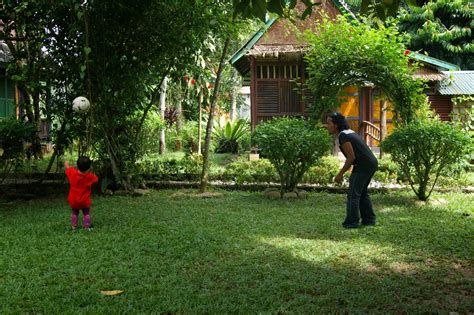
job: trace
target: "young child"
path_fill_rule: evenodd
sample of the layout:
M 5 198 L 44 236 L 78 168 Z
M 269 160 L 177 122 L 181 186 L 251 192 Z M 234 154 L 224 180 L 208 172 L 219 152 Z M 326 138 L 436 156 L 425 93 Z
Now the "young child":
M 89 230 L 91 225 L 90 219 L 91 191 L 91 186 L 98 181 L 98 177 L 93 173 L 89 171 L 91 165 L 91 161 L 89 157 L 82 156 L 77 159 L 77 169 L 70 167 L 68 161 L 64 161 L 65 171 L 66 175 L 70 184 L 70 188 L 68 198 L 68 202 L 72 210 L 71 222 L 73 231 L 77 229 L 79 210 L 82 209 L 83 215 L 83 228 Z

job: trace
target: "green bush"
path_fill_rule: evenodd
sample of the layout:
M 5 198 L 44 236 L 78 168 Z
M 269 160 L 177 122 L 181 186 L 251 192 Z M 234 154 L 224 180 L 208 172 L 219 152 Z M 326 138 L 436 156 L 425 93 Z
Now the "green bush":
M 165 122 L 161 118 L 159 114 L 151 111 L 144 122 L 143 129 L 141 132 L 141 136 L 140 143 L 136 145 L 140 150 L 141 155 L 159 152 L 160 140 L 160 134 L 162 129 L 165 128 Z
M 378 160 L 378 168 L 376 172 L 373 177 L 375 181 L 387 183 L 391 183 L 395 182 L 403 176 L 398 166 L 389 156 L 385 155 L 384 157 Z
M 280 180 L 281 186 L 280 190 L 282 193 L 286 192 L 293 191 L 301 180 L 305 172 L 319 159 L 328 152 L 331 146 L 331 142 L 328 132 L 322 128 L 316 128 L 306 121 L 296 118 L 283 117 L 273 119 L 257 126 L 254 137 L 254 141 L 259 147 L 263 155 L 270 160 L 277 172 Z
M 198 122 L 194 121 L 187 121 L 183 123 L 182 128 L 179 134 L 177 133 L 175 125 L 171 128 L 166 128 L 165 135 L 167 151 L 171 152 L 176 151 L 176 142 L 180 140 L 182 146 L 181 150 L 187 153 L 196 153 L 198 149 Z M 205 126 L 203 126 L 202 131 L 202 144 L 204 143 L 205 131 Z
M 244 183 L 260 183 L 264 182 L 266 183 L 278 181 L 278 177 L 275 169 L 269 160 L 265 159 L 261 159 L 252 161 L 248 161 L 246 158 L 242 157 L 236 161 L 229 164 L 226 168 L 223 174 L 223 180 L 232 180 L 240 185 Z
M 198 152 L 198 121 L 187 121 L 183 124 L 183 128 L 181 131 L 181 136 L 183 148 L 184 152 L 191 154 Z M 202 136 L 201 143 L 203 146 L 205 135 L 205 126 L 203 126 L 202 131 Z
M 437 186 L 445 188 L 456 188 L 456 189 L 469 186 L 474 186 L 474 181 L 473 174 L 471 173 L 459 173 L 461 174 L 456 174 L 449 176 L 450 175 L 446 176 L 441 175 L 438 179 L 437 184 Z
M 10 118 L 4 118 L 0 119 L 0 183 L 4 180 L 11 170 L 13 166 L 17 166 L 25 159 L 27 152 L 25 145 L 28 142 L 34 142 L 36 137 L 36 128 L 34 124 L 32 124 L 18 120 L 14 117 Z
M 314 166 L 310 167 L 303 177 L 302 181 L 306 183 L 310 183 L 323 185 L 331 183 L 334 177 L 338 172 L 340 168 L 340 162 L 337 157 L 328 155 L 329 156 L 324 156 L 319 160 L 318 160 Z
M 141 172 L 147 179 L 164 180 L 198 180 L 202 169 L 202 156 L 195 154 L 189 154 L 181 159 L 170 158 L 162 159 L 142 159 L 139 164 Z
M 251 147 L 251 134 L 250 130 L 244 134 L 238 141 L 238 149 L 239 153 L 247 152 L 250 151 Z
M 447 123 L 435 120 L 425 121 L 413 122 L 405 126 L 397 128 L 382 143 L 382 149 L 386 152 L 390 153 L 393 161 L 397 163 L 415 193 L 420 200 L 427 200 L 431 193 L 440 175 L 446 174 L 454 167 L 463 161 L 472 150 L 472 141 L 468 134 L 464 133 L 462 130 Z

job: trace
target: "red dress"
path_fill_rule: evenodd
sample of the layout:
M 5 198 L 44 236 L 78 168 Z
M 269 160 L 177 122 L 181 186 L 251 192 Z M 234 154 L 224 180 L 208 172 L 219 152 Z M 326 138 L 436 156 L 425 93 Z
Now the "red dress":
M 91 172 L 81 173 L 73 167 L 68 167 L 65 172 L 68 178 L 70 184 L 70 188 L 68 198 L 68 202 L 72 209 L 78 209 L 89 208 L 91 203 L 91 186 L 98 181 L 98 177 Z

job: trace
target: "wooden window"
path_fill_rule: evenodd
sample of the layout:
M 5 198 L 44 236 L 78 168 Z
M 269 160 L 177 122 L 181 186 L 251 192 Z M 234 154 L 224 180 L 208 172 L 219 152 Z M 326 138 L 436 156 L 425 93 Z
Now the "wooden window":
M 266 79 L 270 79 L 268 80 L 275 79 L 279 79 L 279 66 L 275 65 L 258 65 L 257 68 L 257 80 Z
M 271 81 L 263 80 L 258 82 L 257 83 L 257 90 L 258 92 L 256 100 L 257 102 L 257 113 L 266 113 L 271 114 L 269 113 L 275 114 L 279 112 L 278 91 L 278 81 Z
M 286 80 L 281 82 L 279 91 L 280 93 L 279 97 L 280 103 L 280 111 L 285 114 L 301 113 L 301 109 L 300 102 L 301 96 L 297 85 L 294 81 Z
M 300 83 L 302 82 L 300 77 L 303 73 L 303 68 L 301 64 L 279 64 L 263 63 L 256 65 L 256 78 L 255 82 L 256 96 L 256 115 L 258 122 L 264 117 L 270 117 L 278 115 L 304 115 L 301 87 Z
M 9 117 L 15 115 L 15 92 L 14 83 L 8 79 L 4 76 L 0 76 L 0 117 Z

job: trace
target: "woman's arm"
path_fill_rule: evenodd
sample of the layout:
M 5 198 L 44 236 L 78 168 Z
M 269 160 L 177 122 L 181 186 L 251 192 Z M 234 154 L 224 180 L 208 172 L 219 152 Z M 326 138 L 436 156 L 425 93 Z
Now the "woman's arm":
M 338 183 L 342 183 L 344 173 L 348 170 L 349 170 L 353 163 L 355 159 L 355 156 L 352 145 L 350 141 L 346 141 L 341 147 L 343 152 L 346 157 L 346 160 L 343 166 L 339 172 L 334 179 L 334 182 Z

